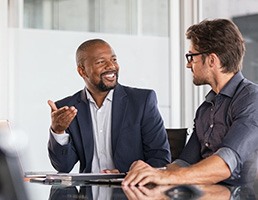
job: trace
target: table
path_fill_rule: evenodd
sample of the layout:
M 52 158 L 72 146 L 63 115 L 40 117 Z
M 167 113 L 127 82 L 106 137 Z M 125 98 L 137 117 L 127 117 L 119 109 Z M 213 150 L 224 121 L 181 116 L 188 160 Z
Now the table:
M 89 200 L 93 199 L 104 200 L 119 199 L 117 200 L 130 199 L 142 199 L 146 200 L 151 199 L 160 199 L 164 200 L 169 199 L 175 199 L 179 200 L 188 199 L 198 199 L 202 200 L 207 199 L 221 199 L 219 200 L 228 199 L 247 199 L 251 200 L 256 198 L 253 188 L 245 187 L 229 187 L 221 185 L 198 185 L 200 186 L 189 185 L 159 186 L 149 185 L 145 187 L 123 187 L 118 184 L 84 184 L 80 183 L 62 184 L 58 183 L 52 185 L 48 184 L 35 183 L 25 182 L 25 187 L 31 200 Z

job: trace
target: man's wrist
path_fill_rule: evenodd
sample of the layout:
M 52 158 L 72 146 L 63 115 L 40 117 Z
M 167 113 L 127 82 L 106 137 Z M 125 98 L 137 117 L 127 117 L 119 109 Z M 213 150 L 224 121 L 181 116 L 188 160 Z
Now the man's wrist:
M 52 128 L 52 127 L 51 125 L 50 129 L 52 133 L 59 134 L 64 134 L 66 132 L 64 131 L 57 131 Z

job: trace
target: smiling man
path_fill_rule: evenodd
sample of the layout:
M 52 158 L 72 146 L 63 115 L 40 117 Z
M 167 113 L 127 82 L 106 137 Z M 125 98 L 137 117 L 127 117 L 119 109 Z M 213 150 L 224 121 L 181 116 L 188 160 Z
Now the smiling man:
M 48 146 L 50 160 L 55 169 L 60 172 L 70 172 L 78 161 L 80 162 L 80 172 L 127 172 L 131 164 L 135 161 L 140 159 L 155 167 L 162 167 L 169 163 L 171 158 L 167 137 L 162 118 L 158 110 L 156 95 L 154 90 L 140 89 L 123 86 L 118 83 L 119 66 L 114 51 L 108 43 L 100 39 L 93 39 L 82 43 L 78 48 L 76 53 L 77 69 L 78 72 L 85 82 L 86 87 L 72 96 L 68 97 L 56 102 L 49 100 L 48 103 L 51 108 L 51 117 L 52 121 Z

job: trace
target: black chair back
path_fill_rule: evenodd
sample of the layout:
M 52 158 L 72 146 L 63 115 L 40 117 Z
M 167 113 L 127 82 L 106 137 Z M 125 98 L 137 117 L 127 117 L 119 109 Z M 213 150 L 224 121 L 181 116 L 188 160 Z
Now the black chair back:
M 172 128 L 168 128 L 166 129 L 170 146 L 170 149 L 172 157 L 172 161 L 173 161 L 178 158 L 182 151 L 186 143 L 188 132 L 188 128 L 175 128 L 177 129 Z

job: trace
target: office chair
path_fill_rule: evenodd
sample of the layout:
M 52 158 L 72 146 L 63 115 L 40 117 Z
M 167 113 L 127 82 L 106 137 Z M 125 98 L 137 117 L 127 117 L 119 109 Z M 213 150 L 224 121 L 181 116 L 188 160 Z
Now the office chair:
M 177 129 L 171 128 L 166 128 L 167 133 L 170 146 L 170 148 L 172 159 L 171 157 L 172 161 L 173 161 L 178 158 L 182 151 L 186 143 L 187 139 L 187 137 L 189 129 L 187 128 L 175 128 Z

